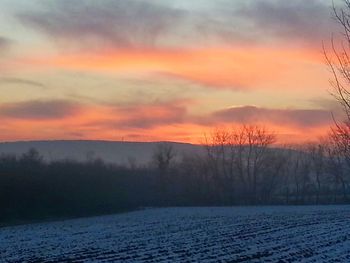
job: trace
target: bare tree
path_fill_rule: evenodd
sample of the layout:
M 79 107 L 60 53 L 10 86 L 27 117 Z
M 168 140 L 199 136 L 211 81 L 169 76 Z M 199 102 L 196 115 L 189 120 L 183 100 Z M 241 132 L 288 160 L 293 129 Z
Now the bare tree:
M 306 146 L 306 151 L 310 160 L 311 172 L 315 181 L 316 191 L 316 204 L 319 204 L 320 200 L 320 197 L 322 189 L 323 178 L 325 166 L 325 148 L 323 144 L 319 143 L 311 143 Z
M 306 154 L 301 146 L 297 146 L 299 147 L 292 148 L 290 154 L 290 158 L 288 166 L 289 170 L 288 172 L 290 177 L 291 191 L 294 198 L 294 203 L 301 203 L 301 204 L 305 203 L 305 199 L 310 179 L 310 161 L 306 158 Z
M 176 153 L 172 145 L 168 143 L 161 143 L 156 146 L 156 147 L 153 154 L 153 160 L 155 164 L 161 173 L 163 174 L 167 173 L 168 170 L 170 166 L 176 155 Z
M 342 107 L 346 115 L 348 122 L 350 119 L 350 92 L 349 88 L 350 80 L 350 22 L 350 0 L 343 0 L 343 7 L 336 7 L 333 2 L 333 12 L 335 20 L 340 26 L 342 33 L 340 39 L 332 36 L 331 43 L 331 51 L 327 51 L 324 46 L 324 53 L 327 65 L 328 65 L 333 77 L 334 78 L 330 81 L 333 88 L 332 94 L 336 99 Z
M 206 144 L 207 155 L 213 175 L 214 181 L 219 182 L 219 187 L 223 188 L 228 187 L 233 191 L 239 188 L 242 194 L 246 194 L 251 203 L 257 203 L 259 198 L 259 188 L 263 183 L 263 175 L 273 166 L 272 161 L 277 159 L 272 157 L 272 152 L 269 148 L 276 140 L 276 136 L 265 129 L 266 128 L 256 125 L 245 125 L 231 130 L 219 129 L 215 130 L 210 139 Z
M 273 153 L 272 150 L 267 163 L 266 161 L 262 173 L 261 186 L 261 195 L 263 203 L 271 203 L 275 194 L 279 195 L 275 197 L 281 196 L 281 189 L 285 185 L 288 165 L 287 164 L 289 156 L 287 152 L 281 149 L 282 150 L 275 150 Z
M 239 177 L 246 186 L 247 190 L 250 195 L 252 203 L 257 203 L 258 199 L 258 185 L 261 179 L 263 173 L 263 169 L 269 161 L 271 151 L 269 151 L 269 147 L 276 141 L 275 135 L 271 133 L 264 128 L 256 125 L 244 125 L 233 133 L 233 139 L 237 149 L 237 153 L 236 164 L 239 176 Z
M 333 2 L 333 13 L 335 20 L 340 27 L 342 34 L 338 37 L 332 37 L 330 50 L 327 50 L 324 45 L 324 54 L 328 67 L 331 71 L 332 77 L 330 81 L 332 88 L 331 94 L 337 101 L 343 110 L 344 116 L 344 120 L 338 121 L 334 116 L 334 121 L 335 125 L 332 129 L 331 139 L 336 143 L 339 150 L 341 149 L 346 159 L 350 160 L 350 0 L 342 0 L 342 5 L 337 7 Z
M 344 151 L 341 146 L 343 143 L 341 138 L 332 134 L 331 135 L 326 147 L 327 165 L 328 171 L 334 184 L 334 202 L 337 202 L 337 196 L 339 192 L 342 193 L 342 197 L 343 201 L 347 201 L 348 178 L 346 171 L 350 168 L 349 167 L 345 160 Z
M 232 131 L 227 129 L 221 128 L 216 128 L 209 138 L 205 136 L 205 145 L 207 164 L 211 178 L 210 183 L 217 188 L 217 194 L 222 199 L 228 198 L 229 199 L 233 199 L 233 193 L 235 185 L 234 168 L 234 159 L 235 153 L 234 148 L 235 146 L 233 140 Z M 225 193 L 229 193 L 229 198 L 221 195 Z
M 337 38 L 332 37 L 331 44 L 331 51 L 327 51 L 324 47 L 324 52 L 327 64 L 332 74 L 331 84 L 333 88 L 332 94 L 342 108 L 345 118 L 341 121 L 334 119 L 335 124 L 329 137 L 329 144 L 327 149 L 328 165 L 330 169 L 330 173 L 334 176 L 334 181 L 342 186 L 343 199 L 345 200 L 346 198 L 347 185 L 346 170 L 350 168 L 350 0 L 343 0 L 341 6 L 336 7 L 333 2 L 333 12 L 335 20 L 340 27 L 342 34 Z
M 176 155 L 176 153 L 172 145 L 168 143 L 159 143 L 155 148 L 153 153 L 152 160 L 158 171 L 158 182 L 160 193 L 164 195 L 166 191 L 166 185 L 168 184 L 169 178 L 168 179 L 169 170 Z

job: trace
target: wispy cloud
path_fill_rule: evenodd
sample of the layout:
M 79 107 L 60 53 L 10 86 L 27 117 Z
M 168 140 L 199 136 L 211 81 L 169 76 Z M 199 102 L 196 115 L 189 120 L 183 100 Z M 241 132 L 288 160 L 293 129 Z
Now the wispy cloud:
M 109 112 L 102 121 L 97 121 L 93 123 L 93 125 L 102 126 L 115 129 L 148 129 L 167 125 L 183 123 L 187 117 L 187 107 L 189 102 L 185 100 L 173 100 L 175 101 L 161 102 L 157 102 L 145 104 L 125 105 L 113 106 L 109 106 Z
M 328 126 L 332 125 L 332 121 L 331 110 L 319 108 L 311 109 L 290 109 L 276 108 L 276 109 L 252 106 L 241 106 L 224 109 L 201 115 L 189 113 L 188 109 L 193 103 L 193 101 L 183 100 L 173 100 L 175 101 L 159 102 L 144 104 L 125 105 L 115 106 L 108 105 L 104 114 L 100 119 L 89 123 L 87 126 L 102 127 L 125 130 L 135 130 L 139 131 L 164 127 L 171 125 L 199 125 L 203 127 L 213 127 L 223 125 L 239 125 L 243 123 L 248 124 L 253 124 L 257 123 L 269 126 L 302 130 Z
M 256 89 L 268 82 L 270 84 L 280 79 L 288 71 L 293 67 L 299 67 L 308 72 L 310 65 L 304 62 L 320 63 L 320 54 L 315 55 L 311 52 L 300 50 L 297 53 L 295 50 L 252 48 L 247 53 L 247 49 L 243 48 L 229 49 L 231 48 L 207 48 L 209 49 L 185 50 L 150 50 L 146 51 L 124 50 L 116 52 L 109 52 L 98 54 L 84 54 L 47 57 L 35 63 L 52 67 L 60 67 L 73 70 L 89 70 L 101 72 L 126 73 L 142 74 L 148 77 L 158 77 L 183 80 L 203 86 L 218 89 L 247 90 Z
M 47 101 L 30 101 L 6 104 L 0 105 L 0 114 L 2 118 L 4 127 L 13 127 L 19 137 L 26 135 L 35 138 L 88 138 L 119 139 L 124 136 L 130 139 L 141 140 L 147 140 L 176 139 L 182 141 L 195 141 L 202 137 L 205 132 L 217 126 L 234 126 L 244 124 L 262 124 L 274 131 L 279 135 L 286 133 L 311 138 L 319 131 L 325 132 L 332 123 L 332 119 L 329 111 L 324 109 L 275 109 L 251 106 L 234 107 L 205 114 L 195 114 L 188 111 L 194 102 L 187 100 L 176 99 L 163 102 L 158 102 L 143 104 L 120 105 L 90 104 L 77 104 L 70 101 L 59 100 Z M 11 134 L 7 134 L 5 138 L 11 138 Z M 25 131 L 21 136 L 21 131 Z
M 285 41 L 298 40 L 296 41 L 312 44 L 319 46 L 323 40 L 327 39 L 331 36 L 331 32 L 335 32 L 336 28 L 336 24 L 331 22 L 331 16 L 332 12 L 331 7 L 331 2 L 320 0 L 310 0 L 306 1 L 302 0 L 285 1 L 267 0 L 257 0 L 255 1 L 247 1 L 238 8 L 234 10 L 232 14 L 237 16 L 242 20 L 248 21 L 254 29 L 254 31 L 260 34 L 260 38 L 267 35 L 277 37 Z
M 9 46 L 10 48 L 10 46 L 12 42 L 10 39 L 3 37 L 0 36 L 0 53 L 3 50 L 7 49 Z
M 168 29 L 176 25 L 180 20 L 182 15 L 181 11 L 147 1 L 131 0 L 126 1 L 122 0 L 110 0 L 100 1 L 88 0 L 78 1 L 62 0 L 58 1 L 50 0 L 43 3 L 43 10 L 29 11 L 18 15 L 21 21 L 41 31 L 54 39 L 75 45 L 89 47 L 94 47 L 109 46 L 117 48 L 134 47 L 132 48 L 147 47 L 154 47 L 163 35 L 168 33 Z
M 329 110 L 321 109 L 276 109 L 264 108 L 252 106 L 244 106 L 240 107 L 234 107 L 214 112 L 209 120 L 214 122 L 235 123 L 264 123 L 285 126 L 303 128 L 312 128 L 316 127 L 321 126 L 331 125 L 332 122 L 331 113 Z
M 79 106 L 71 102 L 63 100 L 39 101 L 26 101 L 22 102 L 10 103 L 0 105 L 0 116 L 11 119 L 34 120 L 47 120 L 60 119 L 74 115 L 79 112 Z
M 127 0 L 129 1 L 117 0 L 94 1 L 90 0 L 75 1 L 63 0 L 49 0 L 42 3 L 42 9 L 26 11 L 18 14 L 18 18 L 26 25 L 31 26 L 49 36 L 57 43 L 71 44 L 78 47 L 93 48 L 104 46 L 118 48 L 132 47 L 137 48 L 147 48 L 168 45 L 181 47 L 186 46 L 204 46 L 212 42 L 216 43 L 235 44 L 265 42 L 275 38 L 285 41 L 295 41 L 304 43 L 320 45 L 320 41 L 328 39 L 335 26 L 330 19 L 331 14 L 330 3 L 324 0 L 303 0 L 283 1 L 271 0 L 239 1 L 219 0 L 214 4 L 206 0 L 198 1 L 196 7 L 188 8 L 180 7 L 165 1 Z
M 3 77 L 5 78 L 0 78 L 0 86 L 3 85 L 23 85 L 36 87 L 41 88 L 46 88 L 46 86 L 44 84 L 37 81 L 30 80 L 26 79 L 9 77 Z
M 117 127 L 145 128 L 149 128 L 157 126 L 170 124 L 181 123 L 183 122 L 187 112 L 186 107 L 182 105 L 170 104 L 160 104 L 156 105 L 147 105 L 135 107 L 128 107 L 116 109 L 119 116 L 124 116 L 121 120 L 117 122 Z

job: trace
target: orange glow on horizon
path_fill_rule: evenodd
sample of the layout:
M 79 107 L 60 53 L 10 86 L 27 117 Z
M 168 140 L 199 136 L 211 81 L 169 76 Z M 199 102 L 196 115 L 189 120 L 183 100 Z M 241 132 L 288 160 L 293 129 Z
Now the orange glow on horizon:
M 139 109 L 132 109 L 129 115 L 125 116 L 125 111 L 106 107 L 87 107 L 80 111 L 78 115 L 65 117 L 66 118 L 55 120 L 23 120 L 4 118 L 2 125 L 7 128 L 2 130 L 1 141 L 28 140 L 51 140 L 55 139 L 82 140 L 114 140 L 118 141 L 122 140 L 129 141 L 172 141 L 199 144 L 204 144 L 205 135 L 210 135 L 216 127 L 223 127 L 229 129 L 238 127 L 242 124 L 236 123 L 199 124 L 193 123 L 189 120 L 184 120 L 183 122 L 165 123 L 160 122 L 174 117 L 174 113 L 158 106 L 142 107 Z M 278 125 L 271 123 L 257 123 L 276 135 L 278 144 L 285 144 L 303 142 L 313 140 L 328 133 L 329 129 L 328 125 L 311 128 L 286 125 Z M 144 116 L 148 116 L 156 123 L 152 126 L 141 127 L 119 124 L 125 122 L 138 123 L 148 118 Z

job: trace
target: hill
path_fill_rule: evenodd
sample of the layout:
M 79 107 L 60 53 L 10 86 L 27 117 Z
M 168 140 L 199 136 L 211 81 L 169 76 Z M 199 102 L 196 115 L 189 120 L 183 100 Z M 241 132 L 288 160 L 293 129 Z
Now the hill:
M 32 141 L 6 142 L 0 143 L 0 154 L 14 154 L 19 155 L 28 151 L 29 149 L 34 148 L 48 161 L 66 159 L 71 159 L 79 161 L 85 161 L 94 158 L 100 158 L 107 162 L 122 164 L 127 164 L 131 162 L 136 162 L 136 164 L 146 164 L 151 160 L 153 153 L 159 144 L 164 143 L 165 142 L 131 142 L 109 141 L 67 140 L 55 140 L 51 141 Z M 197 145 L 182 143 L 168 142 L 179 156 L 184 153 L 189 154 L 199 153 L 204 150 L 201 146 Z

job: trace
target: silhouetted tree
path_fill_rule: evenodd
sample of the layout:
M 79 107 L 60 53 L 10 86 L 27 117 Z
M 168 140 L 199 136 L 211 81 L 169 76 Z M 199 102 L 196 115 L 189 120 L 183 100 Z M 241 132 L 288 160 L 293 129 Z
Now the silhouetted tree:
M 166 186 L 168 186 L 169 180 L 169 174 L 170 168 L 174 159 L 176 155 L 176 153 L 172 145 L 168 143 L 159 143 L 154 150 L 152 158 L 156 168 L 157 168 L 158 179 L 157 182 L 160 196 L 159 201 L 164 204 L 168 202 L 167 190 L 168 192 L 169 188 Z
M 243 125 L 243 126 L 230 130 L 221 129 L 215 130 L 209 140 L 207 139 L 206 149 L 208 161 L 211 170 L 213 174 L 214 182 L 219 184 L 218 191 L 232 192 L 240 188 L 242 194 L 246 194 L 250 199 L 250 203 L 256 204 L 259 201 L 261 189 L 264 182 L 264 176 L 273 164 L 271 160 L 276 160 L 276 157 L 272 157 L 272 152 L 270 147 L 276 140 L 275 136 L 264 128 L 256 125 Z M 275 178 L 270 176 L 270 179 Z
M 325 165 L 326 165 L 325 160 L 325 146 L 320 143 L 318 143 L 308 144 L 306 150 L 308 154 L 308 158 L 310 159 L 311 171 L 313 176 L 316 183 L 316 204 L 318 204 L 320 200 L 319 201 L 322 188 L 322 185 L 324 177 Z
M 324 52 L 327 64 L 332 74 L 331 84 L 333 89 L 332 94 L 342 108 L 345 119 L 340 121 L 334 118 L 335 125 L 332 128 L 331 140 L 335 143 L 338 150 L 350 167 L 350 0 L 343 0 L 342 5 L 338 6 L 333 5 L 333 13 L 336 21 L 340 27 L 342 34 L 335 38 L 332 36 L 331 45 L 331 51 L 327 51 L 324 47 Z

